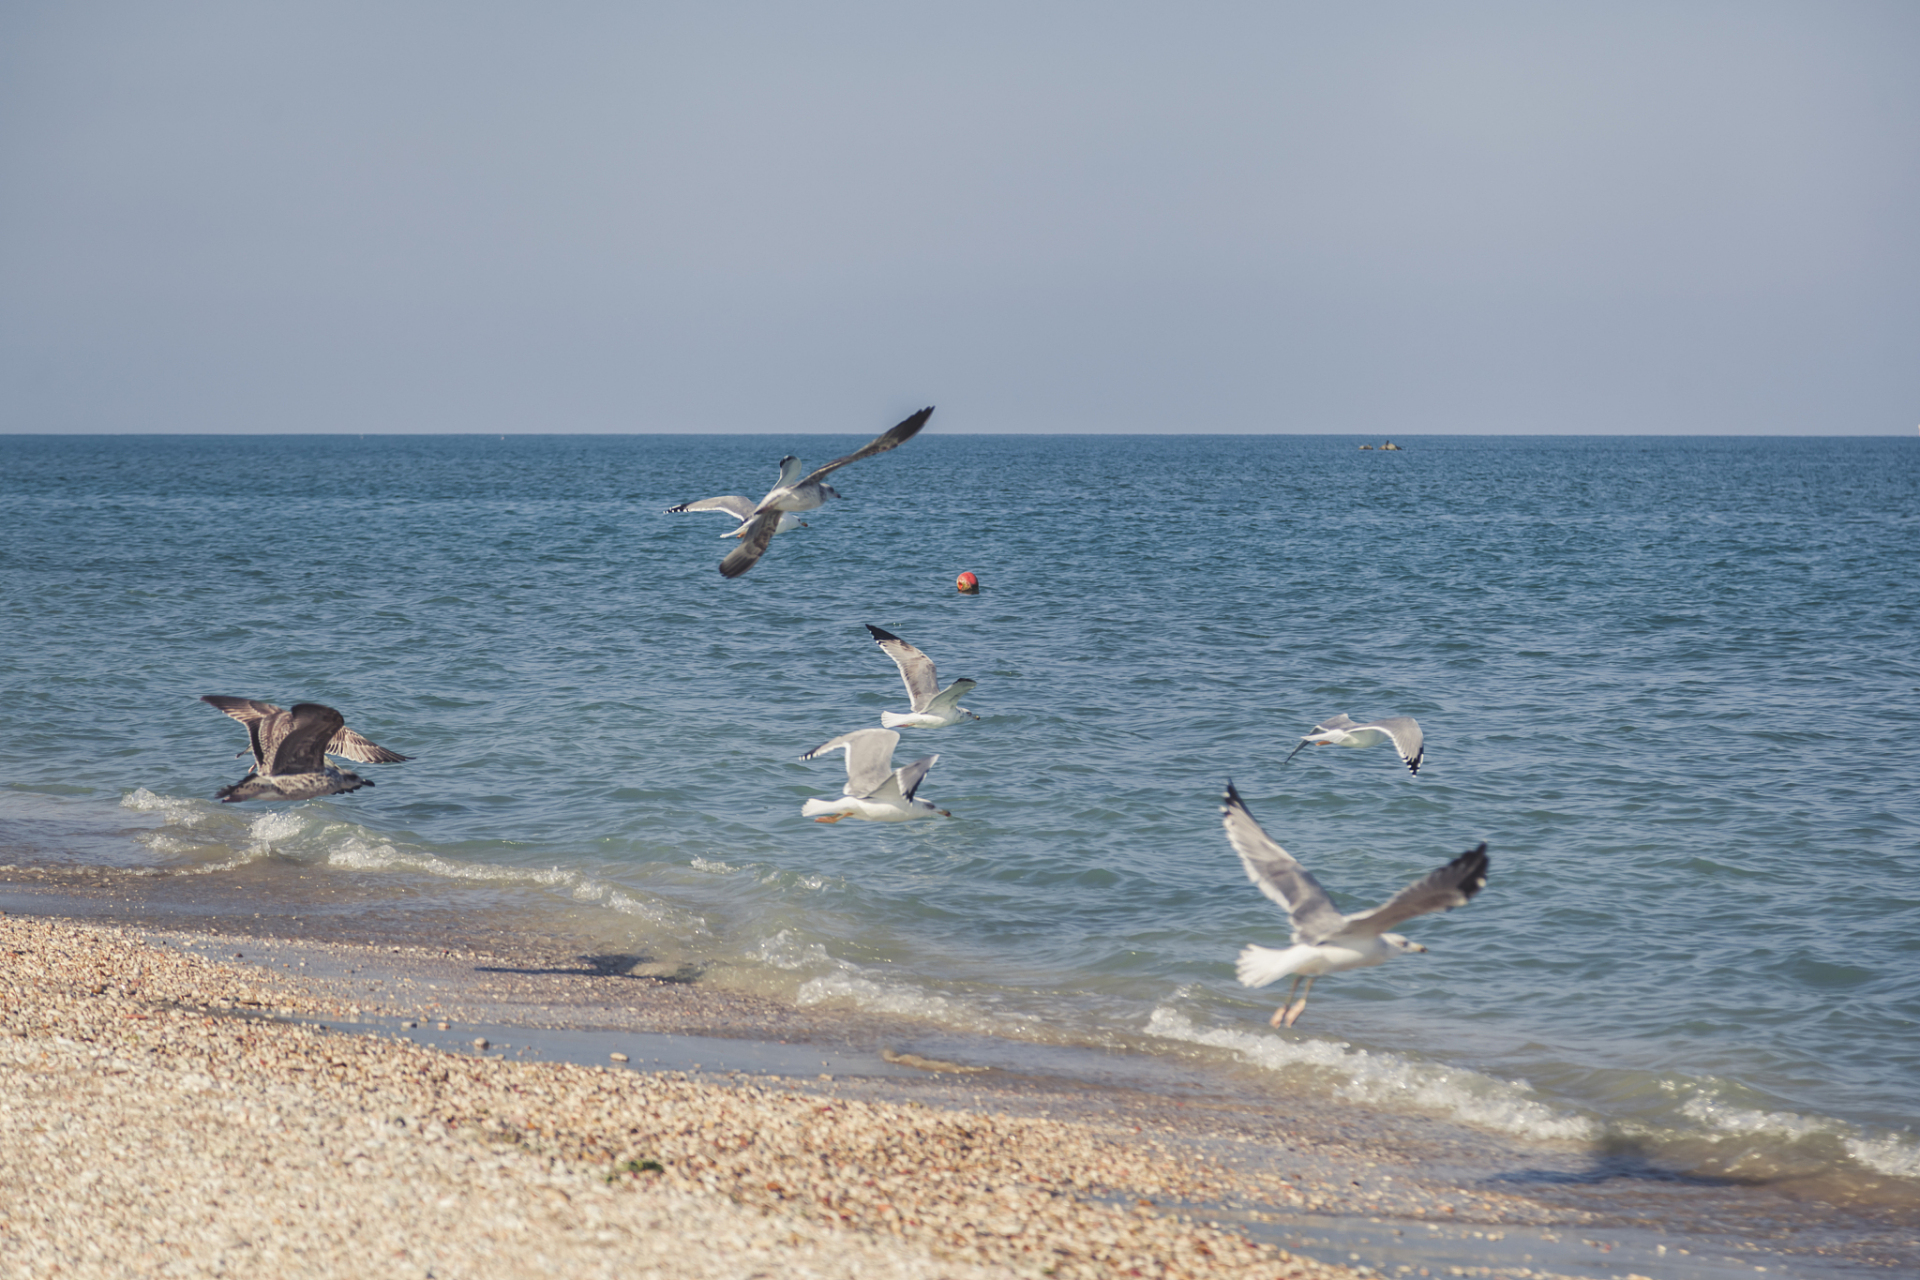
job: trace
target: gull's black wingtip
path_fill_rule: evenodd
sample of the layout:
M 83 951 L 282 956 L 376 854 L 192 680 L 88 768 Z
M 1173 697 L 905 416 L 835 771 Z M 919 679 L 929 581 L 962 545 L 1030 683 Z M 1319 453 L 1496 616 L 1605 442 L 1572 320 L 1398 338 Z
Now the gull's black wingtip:
M 863 624 L 877 643 L 888 641 L 896 641 L 900 638 L 895 634 L 871 624 Z
M 1474 848 L 1461 855 L 1455 862 L 1464 865 L 1469 876 L 1460 886 L 1460 890 L 1469 900 L 1486 886 L 1490 865 L 1487 843 L 1483 841 Z
M 934 406 L 927 406 L 904 419 L 893 428 L 888 434 L 898 433 L 902 442 L 918 432 L 926 423 L 934 411 Z

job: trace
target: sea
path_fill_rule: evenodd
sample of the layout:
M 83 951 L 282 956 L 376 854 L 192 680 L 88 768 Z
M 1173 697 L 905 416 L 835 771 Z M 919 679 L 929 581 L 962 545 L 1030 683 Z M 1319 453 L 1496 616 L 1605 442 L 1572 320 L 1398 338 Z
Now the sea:
M 824 462 L 870 436 L 0 436 L 0 863 L 183 878 L 230 905 L 278 879 L 341 887 L 338 926 L 387 903 L 647 958 L 719 990 L 918 1021 L 933 1029 L 1219 1071 L 1256 1090 L 1423 1113 L 1521 1139 L 1632 1147 L 1658 1165 L 1920 1201 L 1920 440 L 1891 438 L 1405 436 L 1393 451 L 1330 435 L 1019 436 L 942 433 L 939 414 L 918 439 L 834 474 L 843 499 L 811 513 L 740 580 L 718 575 L 728 517 L 664 508 L 721 493 L 763 494 L 785 452 Z M 1233 977 L 1241 946 L 1286 944 L 1285 917 L 1251 885 L 1222 833 L 1218 800 L 1230 779 L 1267 830 L 1354 912 L 1484 840 L 1492 870 L 1471 905 L 1404 926 L 1429 952 L 1321 980 L 1294 1030 L 1268 1026 L 1285 989 L 1246 990 Z M 890 629 L 976 688 L 962 700 L 978 721 L 902 734 L 897 763 L 938 754 L 920 793 L 953 816 L 896 825 L 804 820 L 803 801 L 840 793 L 843 758 L 801 755 L 907 704 L 900 678 L 863 624 Z M 408 763 L 356 767 L 375 787 L 299 804 L 219 804 L 213 792 L 245 773 L 243 729 L 196 699 L 207 693 L 329 705 Z M 1293 748 L 1333 714 L 1417 717 L 1427 752 L 1415 778 L 1390 749 Z

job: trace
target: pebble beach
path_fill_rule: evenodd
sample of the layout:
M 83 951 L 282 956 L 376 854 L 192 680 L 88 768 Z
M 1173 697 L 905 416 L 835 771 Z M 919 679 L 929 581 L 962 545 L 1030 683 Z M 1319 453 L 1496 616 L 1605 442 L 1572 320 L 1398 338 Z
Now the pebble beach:
M 1701 1181 L 1674 1215 L 1668 1186 L 1646 1201 L 1631 1180 L 1583 1178 L 1583 1152 L 1517 1151 L 1470 1129 L 1343 1104 L 1288 1102 L 989 1069 L 913 1051 L 915 1027 L 759 1001 L 671 978 L 608 974 L 530 939 L 472 947 L 420 933 L 413 941 L 317 936 L 292 920 L 154 918 L 45 914 L 84 908 L 82 897 L 26 891 L 40 878 L 14 875 L 0 937 L 0 1275 L 822 1276 L 1471 1277 L 1519 1280 L 1884 1275 L 1913 1245 L 1905 1214 L 1853 1221 L 1845 1255 L 1830 1249 L 1836 1208 L 1777 1194 L 1762 1220 L 1739 1184 Z
M 345 1004 L 312 984 L 147 943 L 125 928 L 9 916 L 0 925 L 6 967 L 0 1129 L 0 1269 L 18 1275 L 385 1275 L 1198 1276 L 1328 1277 L 1353 1273 L 1287 1254 L 1181 1212 L 1179 1204 L 1219 1200 L 1235 1190 L 1229 1169 L 1169 1153 L 1125 1126 L 830 1097 L 822 1088 L 492 1058 L 319 1029 L 310 1020 L 345 1016 Z

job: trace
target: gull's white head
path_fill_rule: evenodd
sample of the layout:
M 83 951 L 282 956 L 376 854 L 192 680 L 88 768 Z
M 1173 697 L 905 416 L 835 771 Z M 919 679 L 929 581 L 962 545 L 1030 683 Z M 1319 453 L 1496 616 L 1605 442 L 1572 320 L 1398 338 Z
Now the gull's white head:
M 1384 942 L 1397 951 L 1409 953 L 1424 953 L 1429 950 L 1423 945 L 1413 942 L 1402 935 L 1391 933 L 1382 933 L 1379 938 Z

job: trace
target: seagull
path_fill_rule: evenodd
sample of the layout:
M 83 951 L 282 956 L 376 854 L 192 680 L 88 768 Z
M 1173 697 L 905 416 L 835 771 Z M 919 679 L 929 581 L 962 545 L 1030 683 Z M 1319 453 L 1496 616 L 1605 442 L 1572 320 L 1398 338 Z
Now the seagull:
M 951 813 L 915 796 L 919 784 L 940 757 L 933 754 L 896 770 L 891 769 L 892 755 L 901 735 L 888 728 L 866 728 L 838 736 L 799 757 L 806 761 L 845 747 L 848 781 L 843 788 L 843 798 L 833 801 L 808 798 L 803 807 L 802 816 L 814 817 L 817 822 L 831 824 L 848 817 L 880 822 L 896 822 L 936 816 L 951 817 Z
M 722 538 L 738 538 L 744 535 L 756 506 L 753 500 L 742 495 L 725 495 L 692 502 L 684 503 L 665 509 L 670 514 L 710 511 L 720 511 L 732 517 L 737 525 Z M 781 459 L 779 484 L 786 485 L 798 478 L 799 458 L 790 455 Z M 807 527 L 807 523 L 791 512 L 783 512 L 775 529 L 775 533 L 786 533 L 795 528 Z M 832 491 L 822 485 L 823 490 Z
M 896 635 L 870 624 L 865 624 L 875 641 L 897 665 L 910 698 L 910 714 L 882 711 L 880 723 L 887 728 L 913 727 L 936 728 L 981 718 L 958 704 L 958 699 L 978 685 L 975 680 L 963 678 L 955 681 L 944 690 L 939 690 L 934 663 L 915 647 Z
M 1485 886 L 1489 862 L 1485 842 L 1403 889 L 1382 905 L 1350 916 L 1340 913 L 1316 879 L 1261 828 L 1229 781 L 1222 810 L 1227 837 L 1240 856 L 1249 877 L 1266 896 L 1290 912 L 1293 945 L 1283 950 L 1248 945 L 1238 955 L 1236 973 L 1243 986 L 1262 987 L 1291 974 L 1295 978 L 1286 1000 L 1274 1014 L 1270 1025 L 1291 1027 L 1303 1013 L 1314 980 L 1320 975 L 1382 964 L 1400 953 L 1424 953 L 1428 949 L 1387 928 L 1415 917 L 1464 905 Z M 1306 988 L 1294 1002 L 1304 977 Z
M 218 695 L 203 695 L 201 699 L 247 727 L 256 772 L 261 772 L 266 753 L 262 743 L 263 728 L 273 717 L 287 715 L 279 706 L 268 702 Z M 400 763 L 410 758 L 375 744 L 356 732 L 342 725 L 326 744 L 324 754 L 341 756 L 362 763 Z
M 1306 745 L 1339 745 L 1357 748 L 1371 747 L 1389 739 L 1412 774 L 1417 776 L 1423 758 L 1423 734 L 1417 722 L 1413 717 L 1393 717 L 1358 725 L 1343 713 L 1314 726 L 1314 732 L 1304 737 L 1283 763 L 1283 767 Z
M 749 571 L 764 553 L 778 525 L 780 514 L 806 511 L 821 507 L 828 499 L 842 496 L 822 481 L 825 476 L 846 465 L 896 448 L 919 432 L 934 410 L 931 406 L 912 415 L 852 454 L 836 459 L 797 479 L 798 460 L 791 457 L 782 460 L 780 482 L 753 509 L 740 530 L 741 543 L 722 560 L 718 569 L 724 578 L 735 578 Z
M 238 782 L 217 792 L 216 798 L 228 803 L 250 800 L 299 800 L 332 794 L 342 794 L 375 784 L 352 772 L 335 767 L 325 759 L 329 753 L 368 763 L 400 762 L 408 758 L 376 745 L 346 727 L 339 711 L 321 704 L 301 703 L 287 711 L 269 703 L 207 694 L 202 699 L 248 726 L 254 767 Z

